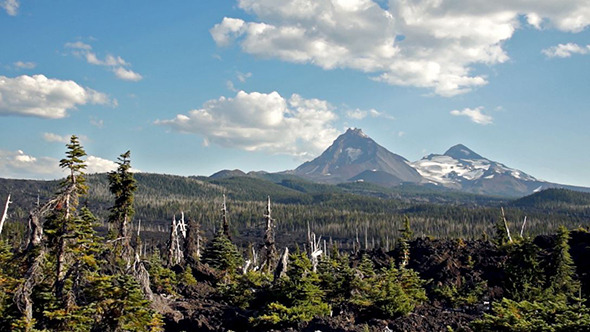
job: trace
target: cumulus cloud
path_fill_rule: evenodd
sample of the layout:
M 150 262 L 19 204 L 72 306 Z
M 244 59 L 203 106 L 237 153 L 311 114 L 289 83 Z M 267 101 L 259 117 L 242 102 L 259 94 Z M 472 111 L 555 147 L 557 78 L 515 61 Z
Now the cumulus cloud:
M 167 120 L 157 120 L 155 123 L 183 133 L 197 134 L 204 137 L 204 145 L 212 144 L 251 151 L 263 151 L 271 153 L 292 155 L 304 159 L 315 156 L 326 148 L 337 137 L 338 132 L 332 125 L 337 116 L 334 112 L 334 107 L 326 101 L 315 99 L 306 99 L 296 94 L 287 99 L 276 92 L 266 93 L 239 91 L 234 98 L 219 97 L 219 99 L 207 101 L 202 108 L 190 111 L 186 114 L 178 114 L 175 118 Z
M 72 81 L 66 81 L 48 78 L 43 75 L 35 75 L 31 76 L 23 75 L 13 78 L 0 76 L 0 115 L 13 115 L 30 116 L 55 119 L 66 117 L 68 110 L 75 109 L 78 105 L 93 104 L 101 104 L 106 105 L 115 103 L 104 94 L 88 88 L 83 87 Z
M 28 154 L 21 150 L 14 151 L 4 150 L 0 150 L 0 173 L 4 177 L 10 178 L 31 179 L 38 179 L 51 180 L 65 177 L 68 172 L 59 167 L 59 159 L 50 157 L 38 157 Z M 119 166 L 113 161 L 92 155 L 88 155 L 85 159 L 85 163 L 87 167 L 83 172 L 87 174 L 111 172 Z M 140 170 L 132 168 L 131 172 L 140 172 Z
M 16 16 L 18 13 L 18 11 L 20 4 L 18 0 L 3 0 L 5 1 L 0 1 L 0 7 L 4 9 L 8 15 L 12 16 Z
M 358 109 L 350 110 L 346 111 L 346 116 L 351 119 L 360 120 L 361 120 L 369 116 L 373 118 L 384 118 L 392 120 L 396 119 L 394 117 L 378 111 L 374 109 L 367 110 L 363 110 L 356 108 Z
M 419 87 L 433 89 L 438 95 L 451 96 L 467 92 L 476 87 L 487 84 L 487 78 L 481 74 L 474 73 L 473 67 L 477 64 L 491 65 L 506 62 L 509 58 L 503 48 L 503 42 L 511 38 L 515 30 L 521 26 L 519 17 L 525 17 L 527 24 L 534 28 L 555 28 L 563 31 L 578 32 L 590 25 L 590 3 L 584 0 L 574 0 L 565 2 L 548 0 L 534 1 L 523 0 L 497 1 L 460 0 L 456 1 L 406 0 L 389 1 L 387 6 L 381 6 L 372 0 L 290 0 L 278 2 L 273 0 L 238 0 L 238 7 L 254 16 L 255 22 L 226 17 L 209 31 L 218 46 L 227 46 L 237 42 L 244 52 L 265 58 L 276 58 L 293 63 L 310 63 L 325 69 L 348 68 L 368 73 L 373 79 L 395 85 Z
M 114 170 L 119 166 L 113 161 L 94 156 L 90 155 L 91 156 L 87 156 L 86 161 L 87 169 L 86 167 L 85 173 L 91 174 L 96 173 L 102 173 L 109 172 Z
M 564 58 L 571 57 L 572 54 L 590 54 L 590 45 L 583 46 L 573 43 L 569 43 L 565 44 L 558 44 L 557 46 L 553 46 L 549 48 L 542 50 L 542 53 L 551 58 L 556 57 Z
M 12 178 L 35 179 L 53 179 L 63 177 L 65 173 L 63 171 L 59 166 L 59 162 L 57 159 L 48 157 L 35 157 L 27 154 L 20 150 L 16 151 L 0 150 L 0 173 L 5 177 Z
M 18 61 L 12 64 L 17 69 L 33 69 L 36 67 L 36 63 L 32 62 L 28 62 Z
M 71 50 L 72 54 L 84 58 L 89 64 L 106 67 L 114 73 L 117 78 L 128 81 L 139 81 L 143 79 L 142 75 L 128 68 L 132 65 L 127 62 L 121 57 L 107 54 L 104 59 L 100 59 L 92 50 L 92 46 L 82 42 L 78 41 L 76 42 L 70 42 L 65 44 L 65 47 Z
M 469 118 L 472 122 L 483 125 L 487 125 L 493 123 L 493 118 L 490 116 L 482 113 L 483 107 L 480 106 L 474 109 L 466 108 L 460 111 L 458 110 L 452 110 L 449 114 L 456 116 L 465 116 Z

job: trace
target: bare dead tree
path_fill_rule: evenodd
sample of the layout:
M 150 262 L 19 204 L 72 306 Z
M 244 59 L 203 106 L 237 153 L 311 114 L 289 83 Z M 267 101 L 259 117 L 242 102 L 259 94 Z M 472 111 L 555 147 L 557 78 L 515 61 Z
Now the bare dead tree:
M 168 244 L 168 265 L 173 266 L 181 263 L 184 256 L 183 254 L 182 247 L 180 244 L 180 237 L 178 233 L 179 226 L 174 215 L 172 221 L 170 231 L 170 236 Z
M 508 237 L 509 242 L 511 243 L 513 242 L 511 236 L 510 231 L 508 225 L 507 219 L 506 219 L 503 207 L 501 207 L 502 216 L 506 233 Z
M 275 282 L 281 278 L 286 275 L 286 273 L 288 265 L 289 252 L 288 247 L 285 247 L 285 248 L 281 257 L 274 272 L 274 277 L 273 282 Z
M 187 230 L 187 235 L 185 245 L 185 256 L 187 260 L 192 263 L 196 263 L 196 261 L 200 260 L 201 254 L 201 240 L 200 224 L 192 219 L 189 219 Z
M 521 239 L 523 236 L 524 231 L 527 219 L 527 216 L 525 216 L 524 219 L 521 229 L 520 234 Z M 0 229 L 1 231 L 1 227 Z
M 44 228 L 43 219 L 45 215 L 59 206 L 63 206 L 66 199 L 73 189 L 73 186 L 69 186 L 59 195 L 42 206 L 38 206 L 29 213 L 28 224 L 28 229 L 27 252 L 32 253 L 28 258 L 28 269 L 24 276 L 23 280 L 16 289 L 13 298 L 14 302 L 18 309 L 24 315 L 26 326 L 32 325 L 33 305 L 33 301 L 31 297 L 33 290 L 43 278 L 43 273 L 42 268 L 47 249 L 43 240 L 44 236 Z
M 222 221 L 223 233 L 225 234 L 227 238 L 231 240 L 231 238 L 229 228 L 229 222 L 227 217 L 227 213 L 226 198 L 225 194 L 223 194 L 223 198 L 222 215 Z
M 0 236 L 2 233 L 3 228 L 8 212 L 9 204 L 12 203 L 10 199 L 11 198 L 11 194 L 9 194 L 6 201 L 4 210 L 2 216 L 0 220 Z
M 270 271 L 275 266 L 278 254 L 276 249 L 275 242 L 275 235 L 274 228 L 275 230 L 274 220 L 271 215 L 271 203 L 270 196 L 267 196 L 267 202 L 266 213 L 264 216 L 266 224 L 263 240 L 264 240 L 263 246 L 261 252 L 261 267 L 266 271 Z
M 310 250 L 310 258 L 312 265 L 312 270 L 313 272 L 317 272 L 317 266 L 319 262 L 319 258 L 322 254 L 323 252 L 321 248 L 321 235 L 316 242 L 316 237 L 315 233 L 311 233 Z

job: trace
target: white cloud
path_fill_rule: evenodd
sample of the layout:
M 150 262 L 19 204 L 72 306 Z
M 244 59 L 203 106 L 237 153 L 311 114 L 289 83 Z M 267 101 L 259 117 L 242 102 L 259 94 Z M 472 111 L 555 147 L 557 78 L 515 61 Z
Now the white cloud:
M 18 61 L 14 63 L 13 62 L 13 66 L 18 69 L 33 69 L 36 67 L 36 63 L 32 62 L 28 62 Z
M 86 167 L 85 173 L 89 174 L 98 173 L 102 173 L 109 172 L 114 170 L 119 166 L 113 161 L 94 156 L 90 155 L 91 156 L 87 156 L 86 161 L 87 169 Z
M 114 71 L 117 77 L 123 80 L 132 81 L 139 81 L 143 79 L 142 75 L 132 71 L 133 70 L 126 69 L 122 67 L 118 67 L 112 70 Z
M 557 46 L 553 46 L 549 48 L 542 50 L 542 53 L 551 58 L 556 57 L 565 58 L 569 57 L 573 54 L 590 54 L 590 45 L 583 46 L 573 43 L 569 43 L 565 44 L 558 44 Z
M 0 173 L 3 177 L 10 178 L 33 179 L 43 179 L 48 180 L 62 178 L 67 175 L 67 171 L 59 167 L 59 159 L 50 157 L 38 157 L 27 154 L 21 150 L 14 151 L 0 150 Z M 92 155 L 88 155 L 85 159 L 86 168 L 83 173 L 89 174 L 109 172 L 114 170 L 119 166 L 113 161 Z M 140 170 L 132 168 L 131 172 L 140 172 Z
M 359 108 L 353 110 L 349 110 L 345 112 L 347 117 L 352 119 L 359 120 L 363 119 L 369 116 L 373 118 L 384 118 L 392 120 L 396 120 L 395 119 L 394 117 L 378 111 L 374 109 L 365 110 L 357 109 Z
M 43 75 L 35 75 L 31 76 L 23 75 L 13 78 L 0 76 L 0 115 L 14 115 L 31 116 L 45 118 L 62 118 L 67 116 L 67 111 L 74 109 L 79 105 L 92 104 L 110 104 L 114 103 L 104 94 L 91 89 L 82 87 L 73 81 L 65 81 L 47 78 Z
M 315 156 L 326 148 L 339 134 L 332 124 L 337 117 L 329 103 L 318 99 L 306 99 L 296 94 L 287 99 L 275 92 L 267 94 L 257 92 L 247 93 L 243 91 L 239 91 L 234 98 L 221 97 L 216 100 L 207 101 L 201 109 L 192 110 L 187 114 L 178 114 L 175 118 L 168 120 L 156 120 L 156 124 L 167 126 L 176 131 L 204 136 L 204 145 L 215 144 L 226 147 L 243 149 L 250 151 L 262 151 L 278 154 L 287 154 L 299 157 L 303 159 Z
M 474 73 L 473 67 L 477 64 L 494 65 L 509 60 L 502 43 L 511 38 L 520 25 L 520 17 L 525 17 L 528 24 L 536 29 L 553 28 L 570 32 L 579 32 L 590 24 L 590 3 L 585 0 L 560 1 L 546 0 L 533 1 L 517 0 L 484 1 L 480 0 L 437 1 L 429 0 L 409 0 L 389 1 L 385 9 L 375 2 L 370 0 L 238 0 L 238 7 L 255 17 L 255 23 L 236 18 L 225 18 L 209 31 L 218 46 L 228 46 L 237 41 L 244 52 L 265 58 L 271 57 L 294 63 L 310 63 L 325 69 L 348 68 L 368 73 L 376 80 L 396 85 L 419 87 L 433 89 L 438 95 L 449 96 L 467 92 L 476 87 L 487 84 L 487 78 L 481 74 Z
M 107 54 L 103 60 L 99 59 L 97 55 L 92 50 L 92 46 L 80 41 L 75 42 L 69 42 L 65 44 L 65 48 L 71 49 L 72 54 L 86 59 L 89 64 L 107 67 L 114 73 L 117 78 L 124 80 L 137 82 L 143 79 L 142 75 L 127 68 L 131 66 L 131 64 L 125 61 L 122 57 L 109 54 Z
M 43 139 L 48 142 L 53 142 L 68 143 L 70 140 L 71 135 L 60 135 L 53 133 L 44 133 L 43 135 Z
M 252 76 L 252 73 L 248 72 L 249 73 L 245 73 L 237 72 L 236 75 L 238 80 L 243 83 L 249 78 Z
M 0 173 L 3 177 L 12 178 L 37 179 L 53 179 L 63 177 L 65 173 L 61 169 L 59 166 L 59 162 L 57 159 L 48 157 L 36 157 L 26 154 L 21 150 L 16 151 L 0 150 Z
M 69 143 L 72 135 L 60 135 L 53 133 L 44 133 L 43 135 L 43 139 L 48 142 L 50 142 Z M 83 142 L 88 140 L 88 137 L 84 135 L 76 135 L 79 139 L 79 141 Z
M 226 82 L 226 86 L 228 90 L 235 92 L 239 91 L 236 89 L 234 84 L 233 81 L 229 80 Z
M 4 9 L 8 15 L 12 16 L 16 16 L 18 14 L 18 10 L 20 5 L 18 0 L 2 0 L 4 1 L 0 1 L 0 7 Z
M 483 125 L 487 125 L 493 123 L 493 118 L 490 116 L 482 113 L 483 107 L 480 106 L 474 109 L 466 108 L 461 111 L 457 110 L 452 110 L 449 114 L 456 116 L 465 116 L 469 118 L 472 122 Z

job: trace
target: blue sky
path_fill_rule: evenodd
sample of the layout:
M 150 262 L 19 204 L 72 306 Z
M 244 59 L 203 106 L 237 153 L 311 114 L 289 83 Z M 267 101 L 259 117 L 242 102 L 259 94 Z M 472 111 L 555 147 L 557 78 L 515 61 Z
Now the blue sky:
M 294 168 L 322 152 L 347 127 L 358 127 L 386 148 L 414 162 L 429 153 L 440 153 L 460 142 L 482 155 L 548 181 L 590 187 L 590 111 L 590 3 L 586 1 L 473 1 L 267 0 L 150 2 L 142 1 L 42 1 L 0 0 L 0 177 L 53 179 L 60 176 L 58 161 L 65 154 L 64 142 L 71 133 L 80 136 L 88 155 L 89 172 L 111 170 L 118 155 L 131 149 L 133 166 L 140 171 L 186 175 L 209 175 L 222 169 L 281 171 Z

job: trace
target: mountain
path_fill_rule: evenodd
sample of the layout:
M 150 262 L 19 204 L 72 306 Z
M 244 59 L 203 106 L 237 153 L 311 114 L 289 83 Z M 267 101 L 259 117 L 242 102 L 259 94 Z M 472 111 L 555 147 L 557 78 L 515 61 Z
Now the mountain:
M 436 154 L 431 154 L 411 164 L 429 183 L 470 193 L 516 197 L 528 195 L 549 188 L 557 188 L 584 189 L 551 183 L 538 179 L 517 169 L 511 168 L 501 163 L 484 158 L 461 143 L 452 147 L 442 155 Z
M 235 170 L 222 170 L 215 173 L 210 176 L 209 178 L 214 179 L 221 179 L 225 178 L 238 177 L 247 176 L 247 174 L 242 171 L 238 169 L 233 169 Z
M 579 191 L 590 191 L 590 188 L 576 187 L 546 182 L 524 172 L 486 158 L 460 143 L 450 148 L 443 154 L 431 154 L 415 162 L 410 162 L 403 157 L 389 151 L 378 144 L 359 129 L 349 129 L 341 135 L 318 157 L 297 167 L 294 171 L 281 173 L 298 176 L 311 181 L 331 184 L 353 182 L 365 182 L 390 188 L 405 184 L 424 186 L 475 194 L 509 197 L 520 197 L 551 188 L 562 188 Z
M 303 178 L 315 181 L 329 183 L 336 183 L 363 180 L 357 176 L 364 172 L 380 172 L 387 173 L 387 182 L 398 184 L 406 182 L 417 183 L 422 181 L 420 174 L 410 165 L 409 161 L 402 157 L 389 151 L 378 144 L 359 129 L 348 129 L 345 133 L 339 136 L 328 149 L 323 152 L 320 156 L 311 161 L 305 163 L 296 168 L 293 173 Z

